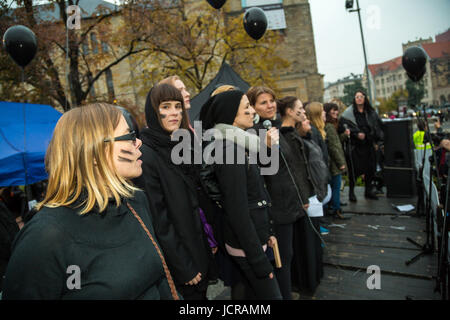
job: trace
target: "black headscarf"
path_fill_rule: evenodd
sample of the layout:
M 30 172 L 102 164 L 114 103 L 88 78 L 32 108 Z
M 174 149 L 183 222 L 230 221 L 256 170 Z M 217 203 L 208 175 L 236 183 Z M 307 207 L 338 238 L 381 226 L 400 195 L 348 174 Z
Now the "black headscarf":
M 239 90 L 233 90 L 220 93 L 210 98 L 202 107 L 200 115 L 200 119 L 202 122 L 203 129 L 207 130 L 213 127 L 217 124 L 220 123 L 232 125 L 237 114 L 242 96 L 246 94 Z

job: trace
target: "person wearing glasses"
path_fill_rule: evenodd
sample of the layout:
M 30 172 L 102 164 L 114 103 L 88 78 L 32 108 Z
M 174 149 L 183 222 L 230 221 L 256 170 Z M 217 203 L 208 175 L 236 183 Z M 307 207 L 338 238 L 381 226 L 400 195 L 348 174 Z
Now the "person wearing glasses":
M 173 133 L 179 130 L 185 130 L 192 140 L 192 134 L 188 127 L 187 113 L 181 92 L 173 86 L 168 84 L 158 84 L 150 90 L 147 96 L 145 108 L 147 127 L 141 130 L 140 134 L 143 144 L 141 148 L 143 164 L 143 175 L 136 183 L 147 193 L 156 235 L 161 245 L 166 257 L 168 265 L 174 277 L 175 284 L 185 300 L 205 300 L 208 283 L 213 263 L 212 251 L 202 225 L 196 180 L 196 170 L 193 164 L 189 163 L 175 164 L 172 157 L 172 150 L 177 144 L 186 142 L 171 139 Z
M 158 243 L 155 238 L 146 195 L 131 183 L 131 179 L 142 174 L 139 148 L 142 144 L 120 110 L 111 104 L 97 103 L 72 109 L 63 114 L 56 126 L 46 154 L 45 162 L 48 175 L 48 186 L 44 200 L 37 205 L 38 212 L 21 230 L 14 241 L 12 255 L 5 274 L 3 296 L 5 300 L 64 299 L 179 299 L 178 294 Z
M 371 105 L 365 94 L 362 90 L 358 90 L 355 94 L 352 105 L 344 111 L 341 117 L 340 122 L 350 130 L 350 145 L 346 155 L 348 167 L 349 183 L 349 200 L 353 202 L 357 201 L 354 191 L 355 184 L 358 177 L 364 174 L 365 178 L 365 197 L 369 199 L 379 200 L 373 189 L 372 183 L 376 172 L 376 148 L 378 148 L 378 144 L 382 144 L 384 137 L 381 120 Z

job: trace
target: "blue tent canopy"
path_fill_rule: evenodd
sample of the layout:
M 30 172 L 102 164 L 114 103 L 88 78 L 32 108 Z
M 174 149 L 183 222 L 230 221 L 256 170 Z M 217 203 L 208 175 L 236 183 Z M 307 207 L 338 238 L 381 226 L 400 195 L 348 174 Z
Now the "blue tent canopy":
M 0 102 L 0 186 L 8 186 L 29 185 L 47 179 L 47 174 L 45 170 L 44 160 L 45 154 L 55 126 L 62 114 L 50 106 L 24 103 Z

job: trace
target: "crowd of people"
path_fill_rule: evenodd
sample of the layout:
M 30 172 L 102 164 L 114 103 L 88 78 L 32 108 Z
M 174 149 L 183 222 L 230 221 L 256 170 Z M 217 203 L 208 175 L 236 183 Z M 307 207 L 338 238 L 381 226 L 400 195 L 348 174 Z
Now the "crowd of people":
M 356 91 L 352 106 L 345 110 L 337 103 L 305 102 L 294 96 L 278 98 L 272 89 L 264 86 L 253 86 L 246 93 L 231 85 L 219 86 L 202 107 L 200 117 L 204 131 L 214 129 L 214 139 L 203 142 L 189 120 L 190 95 L 180 77 L 174 76 L 161 81 L 148 92 L 145 107 L 146 127 L 138 128 L 132 116 L 125 109 L 103 103 L 88 104 L 64 113 L 57 124 L 45 158 L 48 180 L 45 193 L 36 208 L 37 213 L 20 229 L 15 227 L 1 243 L 13 245 L 2 257 L 6 269 L 2 285 L 2 299 L 164 299 L 207 300 L 207 287 L 220 279 L 230 288 L 232 300 L 254 299 L 291 300 L 293 292 L 313 294 L 323 277 L 323 237 L 327 232 L 327 223 L 333 219 L 349 219 L 342 214 L 340 192 L 344 174 L 348 175 L 350 188 L 349 201 L 357 201 L 354 190 L 357 177 L 364 175 L 366 199 L 377 200 L 374 188 L 376 156 L 384 139 L 380 120 L 363 91 Z M 211 149 L 211 144 L 221 143 L 223 160 L 210 163 L 174 163 L 173 152 L 179 142 L 171 138 L 182 128 L 189 133 L 191 148 L 182 152 Z M 251 161 L 251 154 L 257 154 L 265 147 L 269 154 L 279 152 L 279 167 L 274 175 L 262 175 L 264 163 Z M 248 129 L 265 130 L 263 136 L 254 134 Z M 244 153 L 244 162 L 237 159 Z

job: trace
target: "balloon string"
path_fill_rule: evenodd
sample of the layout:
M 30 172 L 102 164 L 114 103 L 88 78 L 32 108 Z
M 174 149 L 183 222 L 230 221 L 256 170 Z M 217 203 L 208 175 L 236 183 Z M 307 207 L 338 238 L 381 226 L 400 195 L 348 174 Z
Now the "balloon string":
M 24 133 L 24 141 L 23 156 L 22 156 L 24 168 L 25 178 L 25 189 L 28 184 L 28 177 L 27 166 L 26 155 L 27 151 L 26 144 L 26 99 L 25 101 L 26 94 L 24 94 L 24 98 L 23 105 L 22 110 L 23 108 L 23 113 Z M 25 76 L 24 67 L 22 67 L 21 78 L 22 86 L 25 91 Z M 32 199 L 27 199 L 30 200 Z

